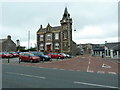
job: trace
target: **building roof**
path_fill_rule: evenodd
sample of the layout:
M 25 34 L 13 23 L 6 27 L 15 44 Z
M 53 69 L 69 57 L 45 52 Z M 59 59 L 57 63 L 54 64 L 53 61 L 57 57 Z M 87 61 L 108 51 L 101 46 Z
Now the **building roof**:
M 92 50 L 93 49 L 95 51 L 104 51 L 104 45 L 100 44 L 93 44 Z
M 115 42 L 111 43 L 106 43 L 106 47 L 108 47 L 108 49 L 119 50 L 120 46 L 120 42 Z
M 0 39 L 0 43 L 2 43 L 6 41 L 8 39 Z
M 48 24 L 46 28 L 40 28 L 37 32 L 37 33 L 40 32 L 47 31 L 47 27 L 49 27 L 50 27 L 50 31 L 61 30 L 61 26 L 58 26 L 52 27 L 50 25 L 48 26 Z

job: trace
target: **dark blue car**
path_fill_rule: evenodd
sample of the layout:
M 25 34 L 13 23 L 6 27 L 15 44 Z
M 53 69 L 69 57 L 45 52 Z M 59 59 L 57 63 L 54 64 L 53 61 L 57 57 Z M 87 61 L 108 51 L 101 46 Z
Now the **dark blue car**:
M 51 56 L 47 55 L 43 55 L 45 54 L 42 52 L 32 52 L 33 54 L 40 57 L 42 61 L 50 61 L 51 60 Z

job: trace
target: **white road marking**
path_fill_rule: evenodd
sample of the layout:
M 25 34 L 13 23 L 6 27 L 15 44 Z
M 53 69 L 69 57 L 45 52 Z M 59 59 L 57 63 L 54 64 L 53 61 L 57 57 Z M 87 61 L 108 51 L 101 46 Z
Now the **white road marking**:
M 110 68 L 112 67 L 106 64 L 103 64 L 102 67 L 105 68 Z
M 105 74 L 104 73 L 106 72 L 102 71 L 98 71 L 97 73 Z
M 95 72 L 93 70 L 89 70 L 86 72 Z
M 107 72 L 110 74 L 118 74 L 115 72 Z
M 88 73 L 89 70 L 89 66 L 88 64 L 87 71 Z
M 9 74 L 14 74 L 24 76 L 37 78 L 46 79 L 46 77 L 43 77 L 31 75 L 19 73 L 9 72 L 5 72 Z
M 89 60 L 89 64 L 88 62 L 87 72 L 91 71 L 89 70 L 90 66 L 89 67 L 90 63 L 90 57 Z
M 114 86 L 109 86 L 96 84 L 89 83 L 81 82 L 74 81 L 75 84 L 82 84 L 92 86 L 102 87 L 111 88 L 119 88 Z

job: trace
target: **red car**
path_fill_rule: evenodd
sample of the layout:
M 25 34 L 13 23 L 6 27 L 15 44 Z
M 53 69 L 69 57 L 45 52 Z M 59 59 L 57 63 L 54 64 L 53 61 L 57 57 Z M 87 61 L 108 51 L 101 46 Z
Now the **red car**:
M 13 56 L 13 55 L 7 52 L 1 52 L 0 55 L 1 58 L 12 58 Z
M 27 53 L 22 53 L 19 55 L 19 59 L 21 59 L 21 61 L 26 61 L 35 62 L 39 62 L 40 61 L 40 57 L 33 55 L 35 54 Z
M 3 52 L 0 52 L 0 56 L 1 58 L 5 58 L 5 56 Z
M 63 59 L 65 57 L 62 55 L 57 54 L 59 53 L 49 53 L 48 55 L 52 56 L 50 57 L 52 58 L 56 58 Z
M 18 53 L 14 52 L 8 52 L 11 54 L 15 57 L 18 57 L 20 55 Z

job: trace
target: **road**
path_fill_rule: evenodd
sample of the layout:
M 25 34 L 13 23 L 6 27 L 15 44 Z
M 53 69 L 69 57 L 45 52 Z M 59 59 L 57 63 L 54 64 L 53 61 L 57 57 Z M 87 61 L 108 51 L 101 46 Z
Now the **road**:
M 103 74 L 93 73 L 81 71 L 67 70 L 63 69 L 47 68 L 31 66 L 25 66 L 13 64 L 2 64 L 2 87 L 5 88 L 117 88 L 118 86 L 118 75 L 108 74 Z

